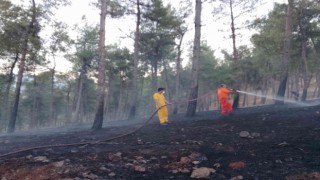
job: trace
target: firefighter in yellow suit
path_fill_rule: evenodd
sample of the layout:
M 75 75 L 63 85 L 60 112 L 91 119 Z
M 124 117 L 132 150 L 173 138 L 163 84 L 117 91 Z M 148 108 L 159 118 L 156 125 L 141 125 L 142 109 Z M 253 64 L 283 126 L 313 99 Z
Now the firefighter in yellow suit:
M 159 109 L 158 112 L 158 117 L 161 125 L 167 125 L 168 121 L 168 111 L 167 106 L 166 106 L 168 102 L 166 100 L 164 95 L 165 91 L 165 88 L 158 88 L 158 92 L 157 92 L 153 94 L 153 98 L 155 102 L 156 108 Z

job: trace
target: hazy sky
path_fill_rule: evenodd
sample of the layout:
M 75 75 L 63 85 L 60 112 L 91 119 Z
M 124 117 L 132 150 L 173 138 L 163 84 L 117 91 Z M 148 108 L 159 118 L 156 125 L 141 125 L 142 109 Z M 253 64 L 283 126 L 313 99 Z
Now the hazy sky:
M 214 20 L 212 13 L 212 7 L 207 3 L 203 3 L 202 22 L 202 40 L 205 40 L 210 47 L 214 50 L 217 57 L 221 57 L 221 50 L 226 49 L 231 53 L 232 42 L 230 38 L 230 26 L 228 23 L 228 19 Z M 56 17 L 69 25 L 70 36 L 73 38 L 77 38 L 77 33 L 73 28 L 75 24 L 81 25 L 83 16 L 86 16 L 87 21 L 93 25 L 98 24 L 99 22 L 99 16 L 100 10 L 89 4 L 97 0 L 71 0 L 71 5 L 69 6 L 60 8 L 56 13 Z M 125 46 L 132 50 L 133 48 L 133 40 L 127 37 L 132 33 L 135 28 L 135 21 L 134 17 L 130 17 L 118 19 L 112 19 L 108 17 L 106 20 L 106 44 L 118 43 L 123 47 Z M 245 17 L 240 21 L 252 20 L 252 19 L 266 15 L 273 7 L 274 2 L 285 3 L 287 0 L 263 0 L 263 2 L 255 13 L 254 17 Z M 186 33 L 184 44 L 184 51 L 185 63 L 186 61 L 186 56 L 188 52 L 190 42 L 193 42 L 194 30 L 194 24 L 193 26 L 194 15 L 191 15 L 189 19 L 189 29 L 191 30 Z M 250 45 L 249 38 L 253 32 L 245 29 L 236 31 L 240 34 L 237 37 L 237 46 L 246 44 Z M 63 61 L 58 61 L 57 66 L 58 70 L 63 71 L 70 67 L 70 63 Z M 165 3 L 171 3 L 174 8 L 179 8 L 179 0 L 172 1 L 168 0 L 164 0 Z M 18 2 L 20 0 L 12 0 Z

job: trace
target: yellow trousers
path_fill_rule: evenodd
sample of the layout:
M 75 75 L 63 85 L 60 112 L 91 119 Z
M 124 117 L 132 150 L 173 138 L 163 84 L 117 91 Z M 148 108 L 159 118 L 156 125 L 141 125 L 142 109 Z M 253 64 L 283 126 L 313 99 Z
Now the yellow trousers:
M 158 110 L 158 116 L 160 123 L 161 124 L 168 123 L 168 110 L 166 106 L 163 107 Z

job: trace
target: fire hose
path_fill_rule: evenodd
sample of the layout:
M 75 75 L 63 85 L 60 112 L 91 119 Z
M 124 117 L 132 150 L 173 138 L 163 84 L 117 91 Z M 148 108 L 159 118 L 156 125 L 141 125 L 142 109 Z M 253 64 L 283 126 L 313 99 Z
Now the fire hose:
M 101 140 L 95 141 L 89 141 L 76 143 L 62 144 L 58 144 L 52 145 L 54 144 L 49 145 L 37 146 L 30 147 L 14 151 L 2 154 L 0 154 L 0 158 L 1 158 L 12 155 L 33 150 L 43 149 L 61 147 L 81 146 L 86 145 L 92 145 L 101 144 L 130 135 L 136 132 L 145 126 L 150 122 L 160 109 L 168 105 L 179 104 L 183 104 L 189 102 L 195 101 L 202 98 L 207 97 L 209 94 L 210 96 L 212 92 L 209 92 L 205 94 L 196 98 L 190 100 L 180 101 L 169 103 L 160 107 L 152 113 L 153 114 L 137 127 L 131 131 L 130 131 L 126 133 L 109 138 Z

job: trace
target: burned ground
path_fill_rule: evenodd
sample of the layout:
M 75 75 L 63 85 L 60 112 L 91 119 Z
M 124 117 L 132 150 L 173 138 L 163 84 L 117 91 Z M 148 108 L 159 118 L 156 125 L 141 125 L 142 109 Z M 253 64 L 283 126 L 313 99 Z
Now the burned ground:
M 303 107 L 273 106 L 238 109 L 233 116 L 225 117 L 220 117 L 217 112 L 211 112 L 199 113 L 196 117 L 186 118 L 183 114 L 171 117 L 172 123 L 167 126 L 160 126 L 155 119 L 138 131 L 127 136 L 110 141 L 95 144 L 94 142 L 129 132 L 139 125 L 118 126 L 110 125 L 97 132 L 86 130 L 67 132 L 62 130 L 49 134 L 23 133 L 12 135 L 0 135 L 0 153 L 2 154 L 30 147 L 58 144 L 62 144 L 83 142 L 83 146 L 55 147 L 36 149 L 15 154 L 0 158 L 0 177 L 7 180 L 28 179 L 190 179 L 197 176 L 195 171 L 199 169 L 198 177 L 214 179 L 320 179 L 320 106 Z

